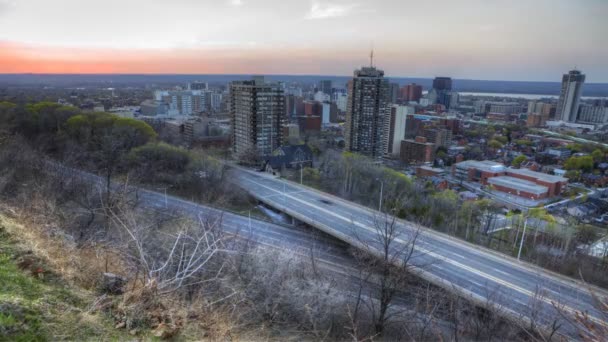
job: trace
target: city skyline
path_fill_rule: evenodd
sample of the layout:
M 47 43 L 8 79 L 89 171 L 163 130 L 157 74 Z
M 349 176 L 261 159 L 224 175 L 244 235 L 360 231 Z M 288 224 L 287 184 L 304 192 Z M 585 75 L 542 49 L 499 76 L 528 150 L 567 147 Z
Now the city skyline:
M 601 15 L 608 11 L 608 3 L 597 0 L 586 0 L 581 2 L 540 0 L 530 4 L 523 1 L 483 1 L 479 0 L 424 2 L 388 0 L 380 1 L 290 1 L 264 0 L 199 1 L 179 0 L 172 3 L 134 0 L 126 3 L 115 0 L 79 2 L 74 0 L 41 1 L 31 0 L 0 0 L 0 73 L 106 73 L 139 74 L 274 74 L 349 76 L 354 69 L 368 64 L 369 50 L 373 47 L 376 52 L 375 64 L 382 68 L 389 77 L 422 77 L 449 76 L 459 79 L 541 81 L 559 81 L 564 71 L 577 67 L 588 75 L 588 83 L 608 82 L 608 47 L 598 43 L 608 28 Z

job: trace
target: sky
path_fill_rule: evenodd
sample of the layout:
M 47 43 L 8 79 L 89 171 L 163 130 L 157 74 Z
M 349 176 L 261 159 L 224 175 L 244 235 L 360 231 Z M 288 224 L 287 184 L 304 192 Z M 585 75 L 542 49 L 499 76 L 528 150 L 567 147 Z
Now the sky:
M 587 74 L 587 82 L 608 82 L 608 0 L 169 0 L 0 0 L 0 73 L 100 73 L 159 74 L 281 74 L 352 75 L 353 70 L 369 63 L 370 50 L 374 50 L 374 64 L 391 77 L 423 77 L 446 76 L 463 79 L 544 81 L 560 81 L 562 74 L 575 67 Z

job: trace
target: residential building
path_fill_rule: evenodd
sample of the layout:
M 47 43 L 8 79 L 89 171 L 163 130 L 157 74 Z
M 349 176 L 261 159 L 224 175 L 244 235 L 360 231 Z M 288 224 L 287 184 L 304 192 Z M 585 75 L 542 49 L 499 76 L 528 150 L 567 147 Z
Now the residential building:
M 385 133 L 385 136 L 388 137 L 387 148 L 387 154 L 396 157 L 400 156 L 401 141 L 405 139 L 406 123 L 409 110 L 409 106 L 392 105 L 391 110 L 389 128 L 388 132 Z
M 406 103 L 411 101 L 418 102 L 419 102 L 422 97 L 422 86 L 415 83 L 412 83 L 401 88 L 401 99 Z
M 349 94 L 346 117 L 345 130 L 345 146 L 346 150 L 360 153 L 372 157 L 380 157 L 385 153 L 387 140 L 384 135 L 388 128 L 390 111 L 389 92 L 389 82 L 384 77 L 383 71 L 371 66 L 355 70 L 353 79 L 348 82 L 348 90 Z
M 452 140 L 452 131 L 445 128 L 436 128 L 433 127 L 429 128 L 423 128 L 423 135 L 427 140 L 435 145 L 435 148 L 442 147 L 450 147 Z
M 279 172 L 288 169 L 297 169 L 309 167 L 312 167 L 313 159 L 313 154 L 309 146 L 305 144 L 295 145 L 282 146 L 273 151 L 271 155 L 266 158 L 264 167 L 265 171 L 270 173 Z
M 320 102 L 316 101 L 304 101 L 304 115 L 309 116 L 321 116 L 322 114 L 322 105 Z
M 254 80 L 231 82 L 230 87 L 230 112 L 232 120 L 233 148 L 235 154 L 240 155 L 255 151 L 263 156 L 268 155 L 282 144 L 283 126 L 285 118 L 285 97 L 283 89 L 280 84 L 265 82 L 263 77 L 254 77 Z
M 347 109 L 348 99 L 348 94 L 338 93 L 336 95 L 335 93 L 334 102 L 335 102 L 337 107 L 340 111 L 344 113 Z
M 179 90 L 175 91 L 159 90 L 155 92 L 155 101 L 157 101 L 168 105 L 167 115 L 193 115 L 205 111 L 206 107 L 206 100 L 205 93 L 200 90 Z
M 317 91 L 314 95 L 313 97 L 314 101 L 321 102 L 328 102 L 332 99 L 331 98 L 330 94 L 321 91 Z
M 582 123 L 603 124 L 608 124 L 608 107 L 587 105 L 580 105 L 578 117 L 578 121 Z
M 397 103 L 397 99 L 399 98 L 399 84 L 397 83 L 390 83 L 389 85 L 389 89 L 390 103 L 393 104 Z
M 560 95 L 556 112 L 556 119 L 559 120 L 569 122 L 576 122 L 582 89 L 586 76 L 577 70 L 573 70 L 566 74 L 563 75 Z
M 526 126 L 529 127 L 540 127 L 545 125 L 549 118 L 549 116 L 541 113 L 529 113 L 527 117 Z
M 425 137 L 418 136 L 414 139 L 402 140 L 401 144 L 400 153 L 400 160 L 409 163 L 419 164 L 424 163 L 429 163 L 433 161 L 434 157 L 435 147 L 434 143 L 427 142 Z
M 322 112 L 321 116 L 322 120 L 322 124 L 326 124 L 339 122 L 338 121 L 338 109 L 336 105 L 337 104 L 326 102 L 325 102 L 321 104 L 322 108 Z

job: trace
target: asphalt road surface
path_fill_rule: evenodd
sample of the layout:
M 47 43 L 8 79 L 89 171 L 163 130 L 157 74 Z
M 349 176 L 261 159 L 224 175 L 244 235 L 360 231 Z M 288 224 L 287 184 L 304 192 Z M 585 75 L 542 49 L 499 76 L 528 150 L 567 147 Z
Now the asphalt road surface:
M 549 326 L 557 319 L 561 321 L 557 306 L 562 312 L 571 313 L 578 311 L 587 312 L 596 323 L 607 325 L 594 306 L 594 300 L 589 289 L 606 294 L 603 290 L 588 286 L 572 279 L 560 276 L 515 259 L 412 224 L 405 221 L 398 221 L 400 234 L 394 246 L 395 250 L 411 245 L 415 238 L 415 253 L 411 262 L 425 279 L 483 305 L 490 303 L 502 314 L 516 319 L 529 320 Z M 231 179 L 261 202 L 280 210 L 345 242 L 353 245 L 379 247 L 376 227 L 387 219 L 380 213 L 324 193 L 263 173 L 250 171 L 239 168 L 231 168 Z

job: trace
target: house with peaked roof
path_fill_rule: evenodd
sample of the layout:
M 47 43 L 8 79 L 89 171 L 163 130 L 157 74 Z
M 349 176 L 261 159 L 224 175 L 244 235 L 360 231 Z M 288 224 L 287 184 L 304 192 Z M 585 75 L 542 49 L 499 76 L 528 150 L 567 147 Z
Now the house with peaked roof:
M 313 159 L 313 155 L 312 151 L 308 145 L 304 144 L 300 145 L 292 145 L 282 146 L 273 151 L 271 155 L 264 160 L 264 169 L 266 172 L 273 173 L 280 172 L 286 169 L 298 169 L 308 167 L 312 167 Z

